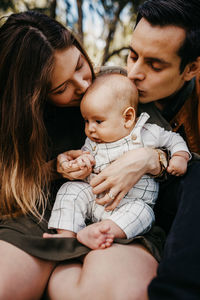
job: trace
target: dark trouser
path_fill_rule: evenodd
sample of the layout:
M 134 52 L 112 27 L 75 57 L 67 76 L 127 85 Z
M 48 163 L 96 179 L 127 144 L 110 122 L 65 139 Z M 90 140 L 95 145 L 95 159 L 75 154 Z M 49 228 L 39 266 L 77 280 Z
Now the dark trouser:
M 188 169 L 187 175 L 180 178 L 174 178 L 167 183 L 161 185 L 160 196 L 156 208 L 157 222 L 169 232 L 165 245 L 164 254 L 158 269 L 158 275 L 151 283 L 148 291 L 150 300 L 187 300 L 200 299 L 200 162 L 193 162 Z

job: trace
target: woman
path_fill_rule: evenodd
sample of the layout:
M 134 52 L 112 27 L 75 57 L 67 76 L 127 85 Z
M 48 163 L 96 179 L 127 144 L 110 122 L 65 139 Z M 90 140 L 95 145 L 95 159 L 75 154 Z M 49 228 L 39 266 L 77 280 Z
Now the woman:
M 79 106 L 82 96 L 94 78 L 92 66 L 86 54 L 78 42 L 69 31 L 57 22 L 44 15 L 34 12 L 12 14 L 0 28 L 0 62 L 0 169 L 1 190 L 0 227 L 0 269 L 0 299 L 24 299 L 41 299 L 46 289 L 49 299 L 79 299 L 83 296 L 87 299 L 147 299 L 147 286 L 156 273 L 157 264 L 160 254 L 159 244 L 162 240 L 158 232 L 153 231 L 143 237 L 138 237 L 134 240 L 126 240 L 127 245 L 116 243 L 110 249 L 91 251 L 79 243 L 73 238 L 43 239 L 42 234 L 47 231 L 47 223 L 55 193 L 62 182 L 62 177 L 70 179 L 82 179 L 82 172 L 75 170 L 71 174 L 65 168 L 63 163 L 66 159 L 75 158 L 80 151 L 65 151 L 80 148 L 84 140 L 83 125 L 79 110 Z M 156 151 L 148 149 L 140 149 L 128 154 L 115 163 L 117 172 L 121 171 L 121 182 L 116 182 L 124 193 L 145 173 L 158 174 L 160 169 Z M 57 169 L 60 175 L 56 172 L 56 159 L 58 155 Z

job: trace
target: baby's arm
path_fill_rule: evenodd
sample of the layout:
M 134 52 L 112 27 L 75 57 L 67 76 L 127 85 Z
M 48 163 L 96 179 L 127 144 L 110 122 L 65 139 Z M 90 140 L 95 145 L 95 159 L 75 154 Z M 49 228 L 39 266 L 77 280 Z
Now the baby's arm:
M 154 147 L 167 149 L 171 154 L 171 158 L 169 162 L 169 167 L 168 165 L 167 172 L 170 174 L 177 176 L 183 175 L 186 172 L 187 168 L 187 163 L 191 157 L 190 152 L 185 141 L 184 140 L 180 135 L 180 134 L 170 131 L 168 131 L 161 127 L 154 124 L 147 124 L 146 123 L 145 128 L 149 130 L 150 134 L 149 137 L 147 136 L 149 139 L 148 143 L 154 145 Z
M 179 176 L 184 174 L 187 170 L 187 165 L 188 161 L 190 158 L 189 153 L 185 151 L 176 151 L 172 156 L 169 162 L 169 165 L 167 169 L 167 172 L 172 175 Z

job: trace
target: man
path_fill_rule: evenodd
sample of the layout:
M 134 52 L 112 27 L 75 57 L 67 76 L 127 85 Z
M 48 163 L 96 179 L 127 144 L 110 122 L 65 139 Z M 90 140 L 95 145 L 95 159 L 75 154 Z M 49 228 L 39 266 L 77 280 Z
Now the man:
M 146 111 L 152 116 L 152 122 L 157 121 L 158 125 L 169 127 L 169 123 L 174 131 L 179 132 L 186 140 L 191 151 L 200 154 L 200 92 L 199 83 L 200 61 L 200 0 L 147 0 L 139 9 L 135 28 L 133 33 L 128 60 L 128 76 L 137 86 L 139 93 L 141 105 L 141 109 Z M 200 163 L 196 154 L 194 155 L 186 176 L 181 178 L 171 177 L 168 181 L 161 184 L 160 196 L 156 210 L 157 223 L 163 227 L 168 234 L 164 251 L 164 255 L 158 269 L 158 275 L 151 283 L 149 287 L 149 299 L 200 299 L 200 232 L 200 186 L 199 182 L 200 174 Z

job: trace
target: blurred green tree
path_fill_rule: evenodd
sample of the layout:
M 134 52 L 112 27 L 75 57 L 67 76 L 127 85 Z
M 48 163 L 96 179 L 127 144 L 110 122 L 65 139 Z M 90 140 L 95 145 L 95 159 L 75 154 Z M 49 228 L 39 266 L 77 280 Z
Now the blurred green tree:
M 87 18 L 88 20 L 88 13 L 94 20 L 94 31 L 95 29 L 95 18 L 97 15 L 100 20 L 101 18 L 102 27 L 102 31 L 100 39 L 104 41 L 104 47 L 101 54 L 101 59 L 100 64 L 104 65 L 114 58 L 112 56 L 120 56 L 123 52 L 122 56 L 124 57 L 123 61 L 123 65 L 126 59 L 126 55 L 124 55 L 124 50 L 128 50 L 128 46 L 126 36 L 131 35 L 133 28 L 135 20 L 137 9 L 140 4 L 144 2 L 144 0 L 80 0 L 76 0 L 77 10 L 77 19 L 73 19 L 73 22 L 69 24 L 78 32 L 80 39 L 86 47 L 86 48 L 91 49 L 90 45 L 86 43 L 87 33 L 83 29 L 84 23 Z M 72 6 L 68 5 L 68 16 L 70 16 L 72 11 Z M 129 20 L 125 25 L 124 18 L 128 15 Z M 84 5 L 87 1 L 88 9 L 84 9 Z
M 48 15 L 54 18 L 56 18 L 56 14 L 57 0 L 41 0 L 43 1 L 35 0 L 1 0 L 0 3 L 0 11 L 1 15 L 11 12 L 17 12 L 27 10 L 34 10 L 39 11 Z
M 136 14 L 138 6 L 145 1 L 143 0 L 119 0 L 121 1 L 113 0 L 98 0 L 95 4 L 103 7 L 103 12 L 101 12 L 97 9 L 99 16 L 103 19 L 104 27 L 104 31 L 103 33 L 105 41 L 104 54 L 103 52 L 101 64 L 103 65 L 111 59 L 115 55 L 119 55 L 124 50 L 129 49 L 126 40 L 126 35 L 132 32 Z M 124 16 L 123 14 L 125 10 L 126 8 L 126 14 L 129 15 L 129 21 L 127 25 L 125 25 L 124 20 Z M 121 43 L 118 42 L 116 46 L 116 39 L 121 39 Z M 91 1 L 91 8 L 94 3 L 96 1 Z M 119 32 L 119 27 L 122 28 L 120 36 Z
M 12 0 L 1 0 L 0 3 L 0 9 L 3 11 L 7 11 L 8 8 L 14 9 L 14 5 Z
M 66 25 L 70 26 L 79 36 L 80 40 L 89 52 L 90 56 L 97 58 L 98 64 L 100 65 L 109 64 L 112 60 L 116 64 L 125 64 L 128 45 L 133 28 L 137 9 L 140 4 L 144 2 L 144 0 L 59 0 L 0 0 L 0 13 L 1 15 L 13 12 L 18 12 L 22 10 L 37 10 L 61 21 Z M 93 19 L 93 23 L 90 29 L 90 33 L 96 30 L 96 19 L 100 20 L 101 26 L 101 32 L 99 37 L 93 36 L 93 41 L 88 38 L 89 34 L 84 25 L 85 25 L 89 17 Z M 64 19 L 59 17 L 59 6 L 61 2 L 64 4 L 65 15 Z M 98 42 L 101 42 L 101 47 L 98 46 Z M 63 13 L 63 7 L 62 9 L 62 15 Z

